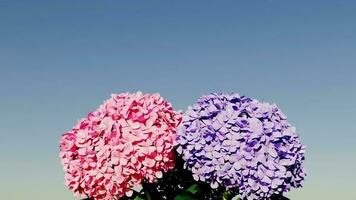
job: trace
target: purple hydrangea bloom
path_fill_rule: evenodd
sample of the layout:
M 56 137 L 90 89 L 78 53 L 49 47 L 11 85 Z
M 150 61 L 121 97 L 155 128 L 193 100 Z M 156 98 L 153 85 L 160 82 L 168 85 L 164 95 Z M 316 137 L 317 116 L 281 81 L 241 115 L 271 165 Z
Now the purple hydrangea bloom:
M 276 105 L 262 102 L 233 93 L 229 94 L 213 94 L 201 97 L 196 104 L 188 108 L 177 134 L 177 140 L 179 144 L 177 150 L 182 156 L 185 162 L 185 167 L 192 171 L 194 179 L 209 183 L 213 189 L 221 185 L 227 188 L 238 188 L 240 197 L 250 199 L 268 198 L 273 194 L 282 194 L 289 191 L 291 187 L 301 187 L 305 174 L 302 164 L 304 159 L 305 147 L 301 143 L 294 127 L 288 123 L 287 118 Z

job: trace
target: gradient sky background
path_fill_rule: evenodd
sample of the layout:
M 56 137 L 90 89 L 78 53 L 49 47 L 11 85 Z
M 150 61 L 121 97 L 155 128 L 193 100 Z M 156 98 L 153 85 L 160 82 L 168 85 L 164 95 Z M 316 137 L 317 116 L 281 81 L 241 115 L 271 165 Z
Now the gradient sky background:
M 287 195 L 293 200 L 318 199 L 356 199 L 356 51 L 356 5 L 355 1 L 211 1 L 62 1 L 0 1 L 0 198 L 5 200 L 67 200 L 76 199 L 63 185 L 64 179 L 58 155 L 58 140 L 61 134 L 72 127 L 77 120 L 96 108 L 113 93 L 130 91 L 159 92 L 178 109 L 184 110 L 200 96 L 211 92 L 232 91 L 258 99 L 276 103 L 289 118 L 290 122 L 296 126 L 303 143 L 307 145 L 307 159 L 305 163 L 308 173 L 304 188 L 294 190 Z

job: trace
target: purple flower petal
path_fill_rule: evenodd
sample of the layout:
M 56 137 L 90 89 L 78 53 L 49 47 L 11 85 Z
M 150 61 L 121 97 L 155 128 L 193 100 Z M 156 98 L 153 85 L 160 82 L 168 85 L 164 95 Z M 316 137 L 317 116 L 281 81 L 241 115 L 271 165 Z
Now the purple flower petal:
M 239 197 L 250 199 L 269 199 L 272 194 L 289 191 L 291 187 L 301 187 L 305 174 L 302 164 L 304 159 L 305 147 L 301 143 L 294 127 L 288 123 L 287 118 L 276 105 L 262 102 L 236 94 L 218 94 L 214 93 L 200 98 L 196 104 L 188 108 L 180 128 L 177 130 L 178 151 L 185 161 L 184 165 L 192 171 L 194 179 L 209 183 L 214 188 L 220 185 L 228 188 L 239 187 Z

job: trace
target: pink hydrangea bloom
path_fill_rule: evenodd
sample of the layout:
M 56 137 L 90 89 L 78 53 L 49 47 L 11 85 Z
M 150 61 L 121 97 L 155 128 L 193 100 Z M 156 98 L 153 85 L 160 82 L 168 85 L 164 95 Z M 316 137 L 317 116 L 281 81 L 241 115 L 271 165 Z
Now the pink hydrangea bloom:
M 140 187 L 143 179 L 145 178 L 150 182 L 154 182 L 158 178 L 162 177 L 162 171 L 166 171 L 174 167 L 174 160 L 173 147 L 177 145 L 176 140 L 176 128 L 180 123 L 182 118 L 181 114 L 173 111 L 171 104 L 163 100 L 159 94 L 144 94 L 138 92 L 134 94 L 126 93 L 114 94 L 95 111 L 88 114 L 87 118 L 81 119 L 73 129 L 63 134 L 60 140 L 60 157 L 65 175 L 65 184 L 78 196 L 84 197 L 86 196 L 94 198 L 96 200 L 107 200 L 118 199 L 126 194 L 126 196 L 131 196 L 133 187 Z

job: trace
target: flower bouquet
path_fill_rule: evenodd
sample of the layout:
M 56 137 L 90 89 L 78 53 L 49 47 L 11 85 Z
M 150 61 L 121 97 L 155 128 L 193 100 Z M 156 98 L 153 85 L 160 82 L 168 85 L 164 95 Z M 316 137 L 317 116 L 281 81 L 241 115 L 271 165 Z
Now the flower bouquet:
M 60 157 L 65 175 L 65 185 L 79 197 L 96 200 L 112 200 L 121 199 L 147 200 L 222 199 L 226 200 L 235 199 L 288 199 L 282 196 L 291 189 L 301 187 L 305 174 L 302 164 L 304 159 L 305 147 L 301 143 L 295 129 L 276 105 L 262 102 L 233 93 L 228 94 L 216 93 L 202 97 L 184 113 L 174 111 L 171 105 L 158 94 L 144 94 L 138 92 L 133 94 L 128 93 L 114 94 L 95 111 L 88 114 L 86 118 L 79 120 L 78 124 L 71 130 L 62 135 L 60 142 Z

